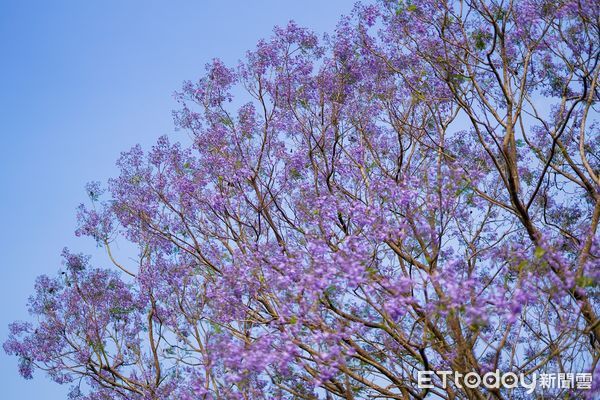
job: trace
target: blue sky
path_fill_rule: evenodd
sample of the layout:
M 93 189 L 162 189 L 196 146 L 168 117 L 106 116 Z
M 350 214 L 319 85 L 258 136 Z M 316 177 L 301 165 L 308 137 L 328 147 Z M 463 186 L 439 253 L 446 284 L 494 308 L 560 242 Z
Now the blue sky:
M 184 134 L 173 130 L 171 110 L 177 107 L 171 95 L 186 80 L 199 78 L 205 64 L 216 56 L 233 65 L 259 38 L 268 36 L 275 24 L 283 25 L 291 19 L 320 33 L 332 30 L 339 16 L 351 9 L 353 1 L 331 0 L 228 1 L 156 0 L 66 0 L 58 1 L 0 0 L 0 197 L 2 273 L 0 280 L 0 341 L 7 337 L 7 323 L 17 319 L 27 319 L 26 300 L 32 291 L 34 279 L 41 274 L 54 274 L 60 266 L 60 251 L 65 246 L 92 254 L 97 264 L 107 261 L 90 239 L 74 238 L 75 208 L 85 200 L 84 184 L 92 180 L 104 180 L 116 174 L 115 162 L 120 152 L 139 142 L 147 148 L 161 135 L 166 134 L 174 140 Z M 64 399 L 67 389 L 51 382 L 39 371 L 33 381 L 25 381 L 17 375 L 17 360 L 0 352 L 0 379 L 3 399 Z

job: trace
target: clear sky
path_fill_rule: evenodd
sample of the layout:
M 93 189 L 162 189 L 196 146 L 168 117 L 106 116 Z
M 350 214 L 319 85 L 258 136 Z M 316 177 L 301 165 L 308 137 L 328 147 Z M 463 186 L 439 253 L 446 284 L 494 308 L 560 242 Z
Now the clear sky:
M 41 274 L 54 274 L 60 266 L 60 252 L 63 247 L 92 254 L 98 265 L 106 262 L 90 239 L 74 237 L 76 205 L 85 201 L 84 184 L 92 180 L 104 180 L 116 173 L 115 162 L 120 152 L 139 142 L 147 149 L 160 135 L 167 134 L 174 140 L 183 133 L 174 132 L 170 111 L 177 107 L 171 95 L 185 80 L 198 78 L 207 62 L 217 56 L 232 65 L 262 37 L 268 36 L 275 24 L 283 25 L 291 19 L 320 33 L 332 30 L 340 14 L 350 11 L 353 0 L 208 1 L 204 0 L 0 0 L 0 251 L 1 257 L 0 298 L 0 342 L 6 340 L 8 323 L 17 319 L 27 319 L 26 300 L 32 291 L 35 277 Z M 51 382 L 39 371 L 31 382 L 20 378 L 17 372 L 17 360 L 0 350 L 0 399 L 64 399 L 67 389 Z

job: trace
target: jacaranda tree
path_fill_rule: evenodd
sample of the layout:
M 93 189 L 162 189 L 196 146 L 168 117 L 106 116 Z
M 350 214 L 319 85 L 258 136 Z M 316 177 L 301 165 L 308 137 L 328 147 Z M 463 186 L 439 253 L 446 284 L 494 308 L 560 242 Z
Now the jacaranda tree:
M 418 385 L 418 371 L 446 370 L 456 372 L 512 371 L 529 375 L 544 372 L 583 372 L 595 374 L 591 389 L 564 388 L 544 392 L 551 398 L 594 398 L 600 388 L 600 308 L 598 282 L 600 275 L 600 145 L 599 112 L 600 3 L 593 0 L 421 0 L 417 2 L 382 0 L 374 4 L 356 5 L 323 40 L 293 23 L 275 28 L 272 38 L 260 41 L 234 69 L 215 59 L 198 81 L 186 83 L 176 95 L 181 107 L 173 114 L 177 127 L 188 132 L 193 143 L 182 146 L 163 137 L 146 153 L 137 145 L 119 158 L 120 175 L 103 185 L 94 183 L 86 187 L 91 201 L 80 208 L 77 235 L 90 236 L 107 249 L 109 268 L 93 268 L 88 257 L 64 250 L 64 266 L 55 277 L 40 276 L 28 305 L 34 321 L 13 323 L 4 350 L 20 358 L 20 374 L 29 379 L 35 369 L 44 370 L 55 381 L 72 385 L 72 399 L 484 399 L 535 398 L 523 390 L 446 384 L 436 375 L 431 388 Z M 111 249 L 116 241 L 127 241 L 140 250 L 135 261 L 118 259 Z

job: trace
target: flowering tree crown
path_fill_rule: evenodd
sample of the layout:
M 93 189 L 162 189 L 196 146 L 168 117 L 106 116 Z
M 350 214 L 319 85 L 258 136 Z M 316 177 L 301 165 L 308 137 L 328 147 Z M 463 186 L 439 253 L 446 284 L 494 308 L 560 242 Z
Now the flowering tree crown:
M 599 3 L 590 0 L 456 1 L 425 0 L 416 2 L 382 0 L 374 4 L 358 5 L 323 40 L 293 23 L 277 28 L 234 68 L 214 59 L 200 80 L 186 83 L 176 96 L 182 107 L 173 114 L 177 126 L 191 134 L 191 145 L 173 144 L 164 136 L 146 153 L 138 145 L 119 158 L 120 175 L 103 186 L 94 182 L 87 187 L 91 205 L 80 206 L 77 235 L 91 236 L 108 251 L 111 268 L 92 268 L 89 258 L 64 250 L 64 268 L 56 277 L 40 276 L 28 305 L 35 323 L 13 323 L 4 350 L 19 357 L 21 375 L 30 379 L 34 368 L 45 370 L 54 381 L 72 384 L 71 399 L 326 399 L 526 398 L 517 391 L 448 385 L 435 378 L 431 389 L 418 386 L 417 371 L 449 370 L 461 373 L 501 370 L 529 374 L 539 371 L 594 371 L 599 382 L 600 333 L 598 291 L 600 244 L 597 229 L 600 216 L 600 136 L 598 114 L 600 59 Z M 140 249 L 135 264 L 115 259 L 110 247 L 116 240 L 126 240 Z

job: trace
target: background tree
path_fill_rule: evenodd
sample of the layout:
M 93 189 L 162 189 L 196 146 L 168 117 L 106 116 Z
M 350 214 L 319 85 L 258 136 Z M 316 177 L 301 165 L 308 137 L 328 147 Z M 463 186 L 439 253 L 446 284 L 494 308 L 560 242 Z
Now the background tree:
M 135 146 L 117 161 L 122 173 L 103 187 L 95 182 L 87 188 L 92 205 L 80 207 L 78 235 L 91 236 L 106 248 L 115 269 L 93 268 L 86 257 L 64 250 L 65 268 L 57 277 L 39 277 L 29 306 L 36 323 L 14 323 L 4 350 L 21 358 L 21 374 L 30 379 L 33 368 L 45 369 L 54 381 L 73 384 L 72 398 L 99 399 L 313 399 L 532 398 L 518 390 L 471 389 L 434 381 L 435 389 L 417 387 L 417 370 L 544 372 L 594 372 L 596 386 L 585 392 L 560 388 L 550 396 L 592 397 L 598 392 L 600 336 L 598 308 L 600 189 L 600 166 L 598 118 L 599 4 L 593 1 L 422 1 L 416 3 L 381 1 L 373 5 L 357 5 L 321 43 L 314 34 L 291 23 L 259 43 L 235 69 L 215 59 L 199 82 L 187 82 L 177 96 L 182 108 L 174 114 L 177 125 L 190 133 L 192 145 L 171 144 L 164 136 L 147 154 Z M 111 243 L 126 239 L 139 249 L 136 265 L 113 258 Z

